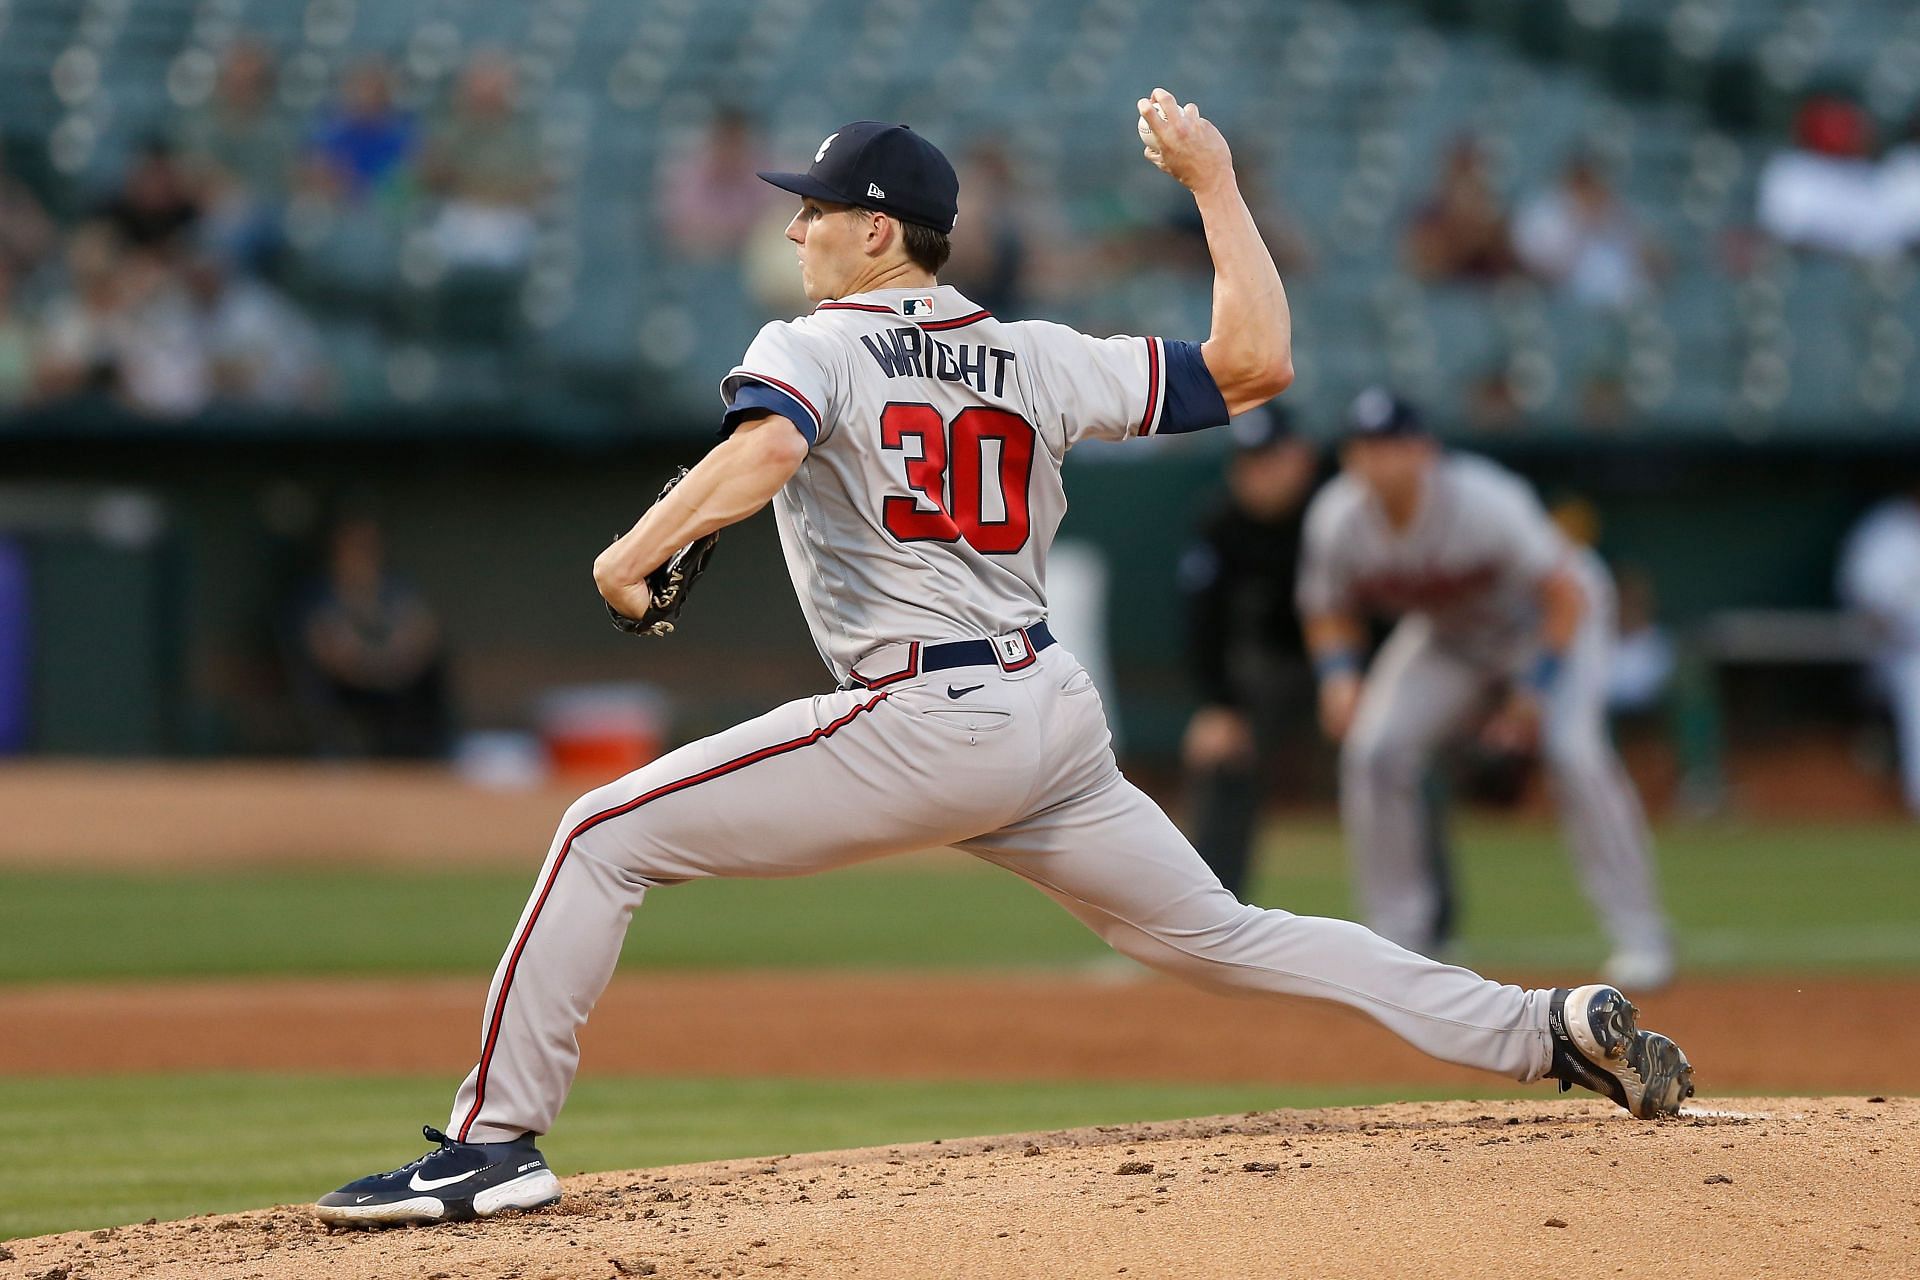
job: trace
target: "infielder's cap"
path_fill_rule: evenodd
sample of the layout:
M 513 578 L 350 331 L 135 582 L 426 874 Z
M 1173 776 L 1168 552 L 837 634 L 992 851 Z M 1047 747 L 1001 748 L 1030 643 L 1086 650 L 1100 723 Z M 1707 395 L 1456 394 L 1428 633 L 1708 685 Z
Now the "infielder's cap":
M 757 176 L 775 186 L 803 197 L 873 209 L 950 234 L 957 215 L 958 177 L 944 153 L 904 125 L 859 120 L 842 127 L 822 142 L 807 173 L 761 172 Z
M 1422 417 L 1413 404 L 1380 387 L 1371 387 L 1361 392 L 1352 403 L 1346 416 L 1345 428 L 1347 439 L 1369 439 L 1413 437 L 1427 434 Z
M 1269 403 L 1254 408 L 1232 419 L 1228 428 L 1232 445 L 1236 453 L 1245 454 L 1257 453 L 1284 443 L 1294 437 L 1291 412 L 1279 404 Z

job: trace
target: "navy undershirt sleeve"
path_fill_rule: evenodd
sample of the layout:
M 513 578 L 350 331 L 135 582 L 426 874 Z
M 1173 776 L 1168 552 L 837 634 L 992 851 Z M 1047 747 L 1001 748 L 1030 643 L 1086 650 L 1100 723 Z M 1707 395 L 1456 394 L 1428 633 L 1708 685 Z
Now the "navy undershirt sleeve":
M 1215 381 L 1202 356 L 1199 342 L 1164 340 L 1166 359 L 1166 402 L 1156 434 L 1177 434 L 1223 425 L 1229 421 L 1228 409 Z
M 810 414 L 790 395 L 766 384 L 757 382 L 745 382 L 736 391 L 725 413 L 720 433 L 724 439 L 742 422 L 756 417 L 773 414 L 788 418 L 808 441 L 809 446 L 815 443 L 817 430 Z

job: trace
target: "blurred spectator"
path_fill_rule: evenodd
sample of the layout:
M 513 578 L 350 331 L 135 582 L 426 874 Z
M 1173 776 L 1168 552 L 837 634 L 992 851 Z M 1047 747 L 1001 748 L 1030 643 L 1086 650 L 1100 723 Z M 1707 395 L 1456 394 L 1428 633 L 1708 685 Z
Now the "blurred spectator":
M 380 524 L 367 515 L 350 515 L 338 521 L 329 536 L 322 576 L 309 587 L 298 609 L 294 661 L 296 681 L 322 753 L 332 756 L 431 757 L 444 755 L 451 737 L 445 654 L 439 622 L 421 595 L 388 567 Z
M 183 117 L 175 136 L 183 161 L 200 193 L 205 215 L 204 239 L 228 257 L 243 264 L 258 265 L 278 246 L 275 207 L 288 181 L 295 152 L 293 132 L 273 109 L 274 68 L 270 52 L 254 39 L 240 39 L 225 53 L 211 102 Z
M 1796 247 L 1860 257 L 1876 257 L 1899 251 L 1902 242 L 1882 167 L 1871 158 L 1873 143 L 1871 121 L 1862 107 L 1847 98 L 1823 93 L 1803 103 L 1794 120 L 1794 146 L 1769 158 L 1760 174 L 1757 217 L 1762 230 L 1776 241 Z
M 386 63 L 375 56 L 356 64 L 342 79 L 337 104 L 321 116 L 308 143 L 308 181 L 336 199 L 357 201 L 379 193 L 404 173 L 418 141 L 414 118 L 394 105 L 392 75 Z
M 175 255 L 201 216 L 200 200 L 188 170 L 178 159 L 170 142 L 158 137 L 146 140 L 130 167 L 117 193 L 101 208 L 100 215 L 127 249 L 163 257 Z
M 1611 712 L 1638 713 L 1654 710 L 1664 698 L 1676 668 L 1677 658 L 1674 640 L 1657 618 L 1657 599 L 1651 578 L 1642 570 L 1622 566 L 1617 575 L 1618 605 L 1617 640 L 1608 677 L 1607 703 Z
M 443 259 L 450 266 L 512 272 L 526 263 L 536 230 L 531 208 L 542 187 L 539 146 L 531 124 L 519 110 L 517 77 L 512 61 L 495 50 L 476 53 L 462 74 L 448 115 L 429 132 L 421 166 L 424 185 L 444 201 L 434 227 L 434 237 Z
M 134 411 L 161 416 L 184 416 L 202 409 L 210 397 L 212 384 L 193 306 L 168 265 L 154 255 L 127 253 L 110 224 L 98 222 L 77 229 L 67 251 L 71 292 L 56 298 L 47 308 L 35 376 L 36 391 L 47 396 L 94 395 L 113 398 Z
M 1214 267 L 1203 223 L 1191 198 L 1168 197 L 1150 221 L 1131 226 L 1107 245 L 1090 269 L 1101 275 L 1126 275 L 1138 270 L 1164 269 L 1211 282 Z M 1258 157 L 1249 155 L 1235 157 L 1242 193 L 1269 252 L 1283 277 L 1310 273 L 1314 266 L 1313 249 L 1303 230 L 1273 194 L 1272 188 L 1261 176 Z M 1083 289 L 1088 266 L 1069 253 L 1051 252 L 1047 255 L 1063 263 L 1062 282 L 1069 289 Z
M 1517 271 L 1507 215 L 1490 179 L 1485 153 L 1475 138 L 1458 138 L 1449 150 L 1436 188 L 1415 214 L 1406 232 L 1403 249 L 1409 270 L 1423 281 L 1484 283 L 1498 280 Z
M 1311 274 L 1316 268 L 1316 249 L 1305 229 L 1277 193 L 1277 187 L 1265 177 L 1267 166 L 1256 152 L 1249 151 L 1236 157 L 1236 169 L 1251 212 L 1277 268 L 1285 278 Z
M 1902 140 L 1889 151 L 1882 165 L 1882 196 L 1886 203 L 1886 212 L 1892 224 L 1891 235 L 1907 248 L 1920 247 L 1920 110 L 1916 110 L 1909 120 Z
M 1838 576 L 1838 594 L 1845 605 L 1867 615 L 1882 643 L 1872 673 L 1893 714 L 1905 801 L 1914 814 L 1920 817 L 1920 478 L 1916 478 L 1905 494 L 1889 498 L 1868 512 L 1854 528 L 1843 547 Z
M 18 278 L 22 278 L 55 254 L 59 244 L 59 231 L 34 193 L 11 173 L 0 167 L 0 262 Z
M 196 311 L 214 393 L 221 401 L 247 407 L 281 410 L 319 407 L 327 390 L 320 338 L 312 323 L 273 288 L 260 280 L 237 274 L 216 255 L 202 254 L 189 263 L 183 277 Z
M 1024 275 L 1031 255 L 1029 232 L 1023 221 L 1024 208 L 1012 164 L 1003 149 L 993 142 L 978 142 L 971 148 L 960 167 L 960 194 L 951 257 L 940 278 L 986 309 L 1009 320 L 1024 315 Z
M 1558 185 L 1529 199 L 1518 214 L 1514 239 L 1518 256 L 1528 270 L 1575 301 L 1595 308 L 1620 309 L 1649 292 L 1654 274 L 1654 255 L 1631 215 L 1590 155 L 1577 152 L 1566 165 Z
M 722 107 L 697 142 L 682 151 L 664 167 L 659 184 L 658 220 L 670 248 L 681 258 L 703 261 L 736 259 L 774 193 L 755 173 L 764 166 L 761 137 L 746 114 L 736 108 Z

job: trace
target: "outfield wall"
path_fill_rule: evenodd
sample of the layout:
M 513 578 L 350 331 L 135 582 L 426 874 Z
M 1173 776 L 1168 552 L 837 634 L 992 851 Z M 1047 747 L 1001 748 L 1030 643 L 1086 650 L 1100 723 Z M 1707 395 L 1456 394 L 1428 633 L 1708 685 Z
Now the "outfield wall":
M 277 655 L 286 602 L 308 571 L 317 519 L 343 494 L 387 522 L 396 562 L 437 606 L 454 641 L 458 691 L 470 726 L 524 725 L 540 692 L 560 683 L 641 678 L 669 689 L 681 710 L 675 733 L 697 733 L 822 684 L 766 517 L 729 533 L 682 631 L 667 644 L 638 646 L 605 626 L 588 576 L 592 556 L 645 506 L 669 467 L 698 455 L 699 446 L 595 443 L 563 448 L 502 437 L 266 438 L 240 433 L 226 436 L 38 439 L 13 445 L 0 495 L 0 533 L 26 549 L 30 571 L 32 707 L 29 747 L 44 754 L 254 753 L 298 750 Z M 1666 617 L 1681 625 L 1731 606 L 1821 606 L 1831 602 L 1831 559 L 1852 518 L 1897 475 L 1920 471 L 1920 437 L 1762 443 L 1513 436 L 1475 443 L 1533 476 L 1550 498 L 1577 494 L 1599 510 L 1602 550 L 1651 574 Z M 1220 440 L 1201 439 L 1076 452 L 1068 485 L 1075 501 L 1062 534 L 1092 541 L 1107 554 L 1119 706 L 1131 748 L 1150 757 L 1167 753 L 1188 706 L 1174 568 L 1186 531 L 1219 475 Z

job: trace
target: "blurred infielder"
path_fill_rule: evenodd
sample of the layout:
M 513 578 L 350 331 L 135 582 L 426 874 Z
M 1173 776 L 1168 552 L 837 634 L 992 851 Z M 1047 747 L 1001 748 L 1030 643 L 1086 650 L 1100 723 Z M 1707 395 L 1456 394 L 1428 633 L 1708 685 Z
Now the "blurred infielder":
M 1212 336 L 1203 344 L 1124 336 L 1099 340 L 1048 322 L 1003 323 L 936 279 L 954 220 L 957 177 L 941 152 L 903 126 L 858 121 L 827 137 L 808 172 L 761 175 L 802 199 L 788 230 L 815 313 L 766 327 L 724 382 L 726 438 L 595 562 L 596 583 L 631 629 L 658 631 L 700 560 L 684 550 L 774 500 L 784 550 L 813 639 L 841 686 L 683 748 L 581 799 L 567 812 L 490 987 L 478 1064 L 459 1088 L 441 1145 L 409 1165 L 351 1183 L 318 1202 L 322 1219 L 347 1224 L 444 1221 L 551 1203 L 560 1187 L 533 1144 L 559 1113 L 577 1070 L 577 1032 L 612 973 L 631 914 L 650 889 L 708 876 L 793 876 L 923 847 L 954 845 L 1029 879 L 1119 950 L 1149 965 L 1223 990 L 1316 997 L 1358 1008 L 1431 1054 L 1527 1081 L 1547 1076 L 1600 1091 L 1641 1117 L 1673 1112 L 1690 1092 L 1690 1066 L 1669 1039 L 1636 1029 L 1632 1006 L 1612 987 L 1527 991 L 1432 962 L 1350 923 L 1246 907 L 1227 893 L 1170 821 L 1117 771 L 1098 692 L 1046 626 L 1045 557 L 1065 508 L 1060 464 L 1076 442 L 1192 431 L 1271 398 L 1291 381 L 1289 313 L 1280 281 L 1236 187 L 1228 146 L 1210 123 L 1162 91 L 1140 103 L 1151 158 L 1193 191 L 1217 267 Z
M 1324 487 L 1309 509 L 1298 597 L 1318 675 L 1323 727 L 1342 744 L 1341 805 L 1354 870 L 1370 927 L 1412 949 L 1430 949 L 1439 898 L 1427 849 L 1422 779 L 1437 748 L 1483 724 L 1482 738 L 1501 749 L 1544 756 L 1581 883 L 1615 946 L 1606 970 L 1609 980 L 1630 990 L 1658 988 L 1672 978 L 1672 947 L 1652 876 L 1647 828 L 1639 802 L 1610 742 L 1605 715 L 1606 671 L 1615 631 L 1612 580 L 1597 556 L 1568 542 L 1523 480 L 1486 459 L 1440 450 L 1411 405 L 1377 389 L 1364 392 L 1350 409 L 1342 475 Z M 1368 614 L 1401 618 L 1363 678 L 1359 660 Z

